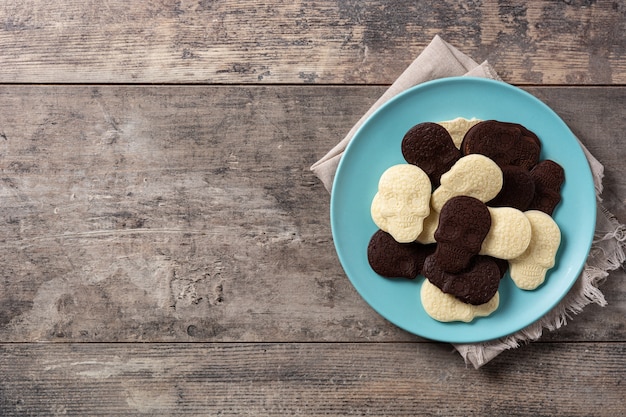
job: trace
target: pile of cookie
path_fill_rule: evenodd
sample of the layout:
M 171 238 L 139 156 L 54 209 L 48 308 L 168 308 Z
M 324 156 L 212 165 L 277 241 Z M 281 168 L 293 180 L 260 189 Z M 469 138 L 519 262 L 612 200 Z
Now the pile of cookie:
M 541 143 L 537 135 L 519 124 L 493 120 L 482 121 L 458 118 L 450 121 L 421 123 L 412 127 L 405 135 L 400 146 L 406 163 L 391 166 L 381 176 L 371 207 L 371 216 L 378 229 L 371 238 L 367 250 L 369 264 L 376 273 L 384 277 L 414 279 L 421 274 L 426 278 L 421 288 L 421 302 L 427 314 L 439 321 L 471 321 L 476 317 L 489 315 L 499 307 L 498 287 L 507 270 L 515 285 L 524 290 L 534 290 L 544 282 L 547 270 L 553 267 L 561 239 L 560 229 L 551 216 L 561 199 L 560 190 L 565 180 L 563 167 L 551 160 L 540 160 Z

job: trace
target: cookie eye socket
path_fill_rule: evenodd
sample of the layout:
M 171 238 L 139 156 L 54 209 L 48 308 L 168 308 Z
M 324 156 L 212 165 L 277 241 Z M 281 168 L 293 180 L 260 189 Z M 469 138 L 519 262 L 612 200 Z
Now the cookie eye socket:
M 394 193 L 392 192 L 380 193 L 379 205 L 381 213 L 384 217 L 392 217 L 399 214 L 402 204 L 401 199 Z
M 548 265 L 552 263 L 554 256 L 554 248 L 547 242 L 538 242 L 535 247 L 533 252 L 534 258 L 536 262 L 542 265 Z
M 413 196 L 410 200 L 410 205 L 411 209 L 419 213 L 420 214 L 426 215 L 428 213 L 429 205 L 429 200 L 422 196 L 417 195 L 419 196 Z
M 401 207 L 401 199 L 394 195 L 390 195 L 385 201 L 386 207 L 387 205 L 388 210 L 395 211 L 399 211 Z
M 453 222 L 447 222 L 445 223 L 440 223 L 436 232 L 437 236 L 445 240 L 452 241 L 457 240 L 461 235 L 461 230 L 458 225 Z
M 388 190 L 381 191 L 379 192 L 381 203 L 387 206 L 394 206 L 394 207 L 398 205 L 398 197 L 397 193 L 393 190 L 387 189 Z
M 461 240 L 463 244 L 467 247 L 471 248 L 475 248 L 480 246 L 482 242 L 480 231 L 476 230 L 468 229 L 464 235 L 463 235 Z

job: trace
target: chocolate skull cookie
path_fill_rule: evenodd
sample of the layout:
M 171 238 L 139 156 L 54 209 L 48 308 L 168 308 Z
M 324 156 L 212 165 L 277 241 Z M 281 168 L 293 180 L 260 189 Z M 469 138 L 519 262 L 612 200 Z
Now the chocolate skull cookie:
M 492 120 L 488 120 L 476 124 L 467 131 L 461 145 L 461 150 L 464 155 L 477 153 L 482 154 L 490 158 L 500 166 L 514 165 L 530 170 L 539 160 L 541 145 L 539 138 L 533 133 L 520 124 Z
M 486 256 L 475 256 L 469 266 L 463 270 L 455 274 L 449 273 L 441 269 L 436 256 L 431 255 L 426 258 L 423 268 L 423 275 L 443 292 L 454 296 L 461 301 L 473 305 L 480 305 L 486 303 L 493 298 L 498 289 L 500 281 L 500 268 L 493 258 Z
M 518 166 L 508 165 L 501 168 L 503 179 L 503 183 L 502 188 L 496 197 L 486 204 L 491 207 L 511 207 L 525 212 L 529 207 L 535 195 L 535 183 L 533 178 L 528 170 Z
M 560 189 L 565 180 L 565 176 L 563 168 L 557 163 L 551 160 L 543 160 L 536 165 L 529 173 L 534 182 L 535 190 L 534 197 L 528 207 L 529 210 L 538 210 L 551 215 L 561 200 Z
M 491 215 L 486 205 L 478 199 L 467 196 L 457 196 L 445 203 L 440 213 L 439 223 L 434 235 L 437 245 L 434 255 L 441 270 L 450 273 L 456 273 L 466 268 L 470 263 L 473 257 L 479 253 L 483 242 L 491 227 Z
M 461 157 L 461 153 L 455 145 L 452 138 L 446 129 L 437 123 L 425 122 L 414 126 L 404 135 L 401 145 L 401 152 L 407 162 L 421 168 L 429 177 L 433 186 L 438 186 L 441 175 L 448 171 L 457 160 Z
M 371 238 L 367 250 L 368 262 L 374 271 L 380 275 L 389 278 L 401 278 L 414 279 L 421 273 L 425 258 L 434 252 L 435 245 L 424 245 L 416 242 L 408 243 L 399 243 L 389 234 L 379 229 Z

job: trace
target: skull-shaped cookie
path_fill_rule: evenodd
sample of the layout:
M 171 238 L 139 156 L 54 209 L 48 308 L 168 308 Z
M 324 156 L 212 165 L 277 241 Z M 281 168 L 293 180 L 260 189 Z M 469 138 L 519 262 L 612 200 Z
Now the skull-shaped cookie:
M 530 222 L 523 212 L 511 207 L 500 207 L 494 208 L 488 207 L 491 217 L 491 226 L 487 235 L 482 244 L 480 254 L 506 260 L 516 258 L 522 254 L 527 248 L 531 239 L 531 226 Z
M 456 196 L 469 196 L 474 197 L 482 202 L 486 202 L 491 200 L 498 194 L 502 187 L 503 181 L 502 171 L 498 165 L 488 157 L 478 154 L 473 154 L 460 158 L 452 167 L 452 168 L 441 177 L 441 184 L 433 193 L 431 200 L 431 205 L 432 209 L 439 211 L 448 200 Z
M 441 322 L 451 322 L 455 321 L 470 322 L 476 318 L 490 315 L 499 307 L 499 293 L 497 292 L 491 300 L 484 304 L 480 305 L 474 305 L 462 302 L 451 294 L 446 294 L 427 280 L 424 280 L 420 292 L 421 303 L 426 313 L 432 318 Z
M 467 196 L 458 196 L 449 200 L 443 207 L 440 213 L 439 224 L 434 236 L 438 244 L 434 255 L 440 268 L 445 272 L 457 273 L 467 267 L 473 257 L 479 253 L 483 242 L 489 231 L 491 224 L 491 217 L 487 206 L 478 199 Z
M 378 190 L 371 204 L 371 215 L 374 222 L 378 227 L 392 235 L 395 240 L 401 243 L 414 242 L 422 230 L 424 219 L 428 216 L 430 209 L 429 203 L 431 194 L 431 183 L 426 173 L 417 166 L 409 164 L 398 164 L 387 169 L 382 175 L 379 181 Z
M 425 258 L 434 252 L 434 245 L 423 245 L 417 242 L 405 243 L 399 243 L 389 234 L 379 229 L 371 238 L 367 248 L 368 261 L 373 270 L 380 275 L 389 278 L 401 278 L 414 279 L 421 273 Z
M 539 210 L 551 215 L 558 204 L 561 200 L 560 191 L 561 187 L 565 180 L 565 174 L 563 168 L 558 164 L 551 160 L 543 160 L 536 165 L 529 173 L 534 182 L 534 189 L 535 187 L 534 197 L 529 206 L 529 210 Z
M 495 198 L 487 203 L 489 207 L 511 207 L 523 211 L 528 210 L 535 195 L 535 183 L 530 173 L 527 169 L 518 166 L 508 165 L 501 168 L 503 176 L 503 185 L 501 190 Z M 542 163 L 540 162 L 536 167 Z
M 513 165 L 519 166 L 529 170 L 538 162 L 541 149 L 541 143 L 537 136 L 522 125 L 494 120 L 488 120 L 475 125 L 468 130 L 461 145 L 461 151 L 466 155 L 477 153 L 488 156 L 500 166 Z
M 501 277 L 501 272 L 500 268 L 493 257 L 479 255 L 473 258 L 468 267 L 456 274 L 447 273 L 441 269 L 435 256 L 429 256 L 425 259 L 422 273 L 431 283 L 435 285 L 445 293 L 451 294 L 463 302 L 475 305 L 480 305 L 486 303 L 494 296 L 498 289 Z
M 414 126 L 404 135 L 401 145 L 401 150 L 404 157 L 407 162 L 418 166 L 428 175 L 433 185 L 438 186 L 441 175 L 450 169 L 451 166 L 461 157 L 461 153 L 455 145 L 452 138 L 446 129 L 442 126 L 438 124 L 430 122 L 425 122 Z
M 544 282 L 547 271 L 555 265 L 556 256 L 561 240 L 561 233 L 559 228 L 555 221 L 546 213 L 536 210 L 532 210 L 524 212 L 531 225 L 531 239 L 527 249 L 523 254 L 516 258 L 509 261 L 511 278 L 518 287 L 525 290 L 533 290 L 539 286 Z
M 423 244 L 431 244 L 436 243 L 434 236 L 434 234 L 438 226 L 440 213 L 437 211 L 431 208 L 430 213 L 424 220 L 423 225 L 423 229 L 416 241 Z

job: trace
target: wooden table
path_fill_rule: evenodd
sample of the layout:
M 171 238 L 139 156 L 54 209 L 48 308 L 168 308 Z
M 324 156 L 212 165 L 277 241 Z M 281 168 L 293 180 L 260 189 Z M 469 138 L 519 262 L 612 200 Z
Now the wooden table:
M 478 371 L 466 365 L 448 344 L 436 343 L 405 333 L 376 314 L 353 289 L 336 258 L 329 223 L 329 196 L 308 168 L 337 142 L 437 33 L 479 62 L 487 58 L 506 81 L 526 89 L 552 107 L 605 166 L 604 203 L 622 222 L 626 221 L 626 145 L 626 5 L 625 1 L 460 2 L 356 1 L 247 1 L 9 0 L 0 4 L 0 277 L 0 415 L 374 415 L 622 415 L 626 410 L 626 273 L 618 268 L 601 287 L 609 306 L 591 305 L 562 329 L 545 335 L 540 341 L 503 353 Z

